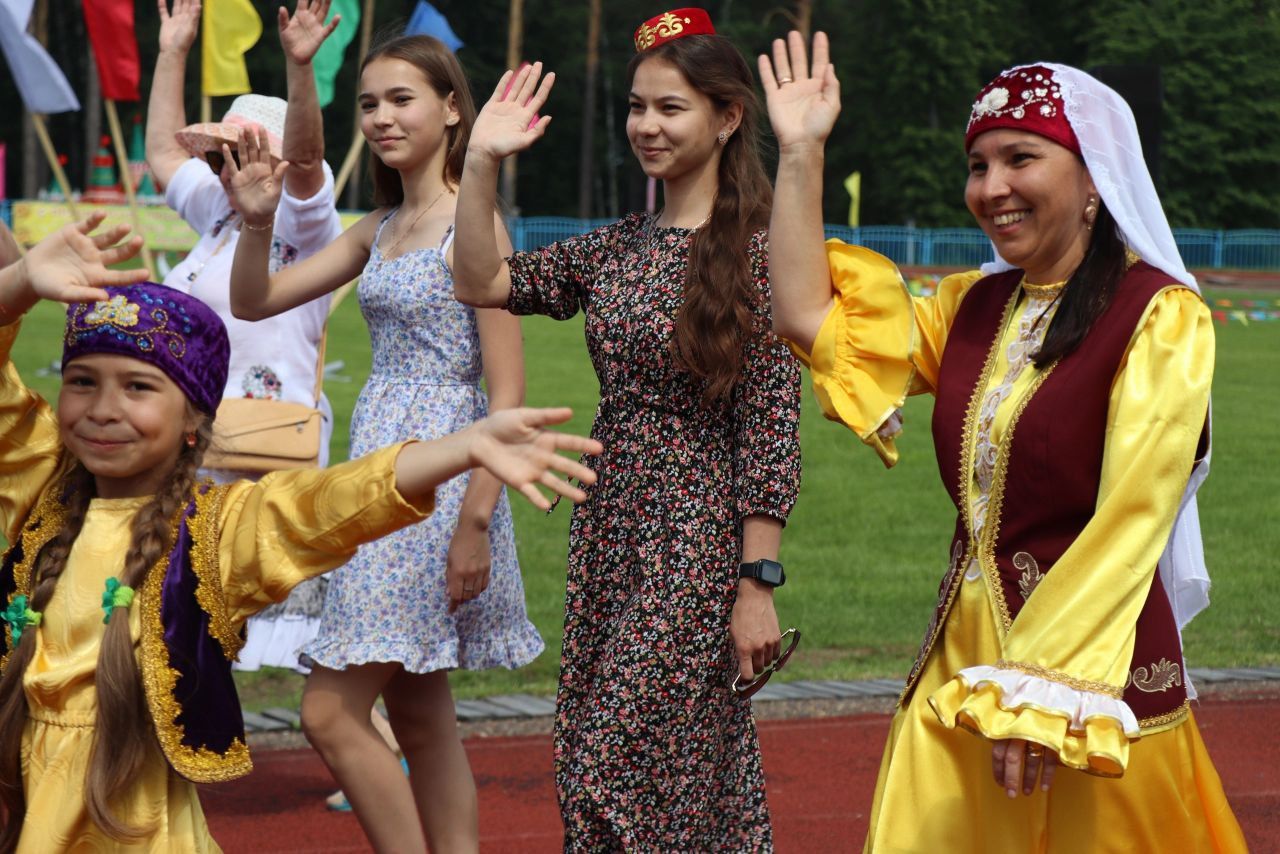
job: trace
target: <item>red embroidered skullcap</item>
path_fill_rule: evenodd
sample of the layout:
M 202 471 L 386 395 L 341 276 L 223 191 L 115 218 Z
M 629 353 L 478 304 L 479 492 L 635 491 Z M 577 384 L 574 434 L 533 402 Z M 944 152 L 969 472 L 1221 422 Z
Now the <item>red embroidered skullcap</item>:
M 1080 155 L 1081 151 L 1076 135 L 1067 118 L 1062 94 L 1051 69 L 1038 65 L 1026 65 L 1003 72 L 983 88 L 973 106 L 964 140 L 966 152 L 979 134 L 998 128 L 1010 128 L 1037 134 L 1053 141 Z
M 637 52 L 641 52 L 656 46 L 685 36 L 715 33 L 709 14 L 701 8 L 691 7 L 672 10 L 650 19 L 641 25 L 635 32 L 634 41 Z

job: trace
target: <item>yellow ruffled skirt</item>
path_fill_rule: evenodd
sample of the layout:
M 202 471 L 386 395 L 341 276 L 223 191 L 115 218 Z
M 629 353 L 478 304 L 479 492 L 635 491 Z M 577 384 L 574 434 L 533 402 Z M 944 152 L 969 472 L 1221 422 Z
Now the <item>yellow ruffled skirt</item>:
M 992 777 L 991 742 L 960 726 L 945 727 L 928 700 L 965 667 L 993 663 L 1001 657 L 999 643 L 982 576 L 965 581 L 908 705 L 894 715 L 877 782 L 865 850 L 877 854 L 900 852 L 946 852 L 953 854 L 1000 852 L 1124 852 L 1244 852 L 1248 849 L 1192 716 L 1172 729 L 1132 742 L 1123 776 L 1114 779 L 1060 767 L 1049 791 L 1010 799 Z

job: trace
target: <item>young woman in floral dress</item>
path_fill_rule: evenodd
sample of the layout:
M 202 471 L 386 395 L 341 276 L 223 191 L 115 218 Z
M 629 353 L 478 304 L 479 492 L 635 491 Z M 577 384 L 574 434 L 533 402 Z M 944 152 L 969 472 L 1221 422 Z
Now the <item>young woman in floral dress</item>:
M 369 543 L 333 576 L 326 595 L 319 634 L 303 651 L 313 665 L 302 702 L 303 727 L 341 785 L 376 850 L 465 852 L 479 850 L 477 790 L 459 737 L 447 670 L 524 666 L 541 653 L 544 643 L 526 614 L 510 507 L 498 480 L 479 472 L 449 481 L 437 490 L 434 520 Z M 524 387 L 519 321 L 504 311 L 474 311 L 454 300 L 449 264 L 455 194 L 474 108 L 461 67 L 452 52 L 429 35 L 393 39 L 372 50 L 362 66 L 358 99 L 362 131 L 375 155 L 371 162 L 378 208 L 308 261 L 267 278 L 263 235 L 253 232 L 238 245 L 233 276 L 232 308 L 251 317 L 266 316 L 361 276 L 358 294 L 373 346 L 373 369 L 352 415 L 352 454 L 386 444 L 388 436 L 428 438 L 454 431 L 494 410 L 520 405 Z M 265 221 L 279 191 L 271 192 L 271 172 L 250 145 L 239 158 L 247 167 L 236 186 L 247 221 Z M 370 723 L 369 711 L 381 693 L 393 731 L 409 764 L 410 782 Z
M 773 844 L 758 745 L 749 701 L 730 688 L 736 677 L 751 678 L 777 656 L 780 636 L 771 586 L 756 578 L 763 566 L 775 571 L 780 534 L 799 487 L 799 367 L 769 330 L 766 228 L 771 192 L 757 153 L 757 108 L 749 68 L 731 42 L 713 33 L 704 13 L 686 21 L 679 37 L 648 39 L 659 19 L 642 26 L 629 72 L 628 139 L 646 174 L 663 182 L 665 208 L 655 215 L 632 215 L 583 236 L 504 259 L 495 240 L 492 212 L 499 164 L 504 157 L 529 147 L 543 133 L 549 118 L 535 119 L 554 81 L 538 64 L 502 79 L 474 127 L 456 207 L 455 288 L 463 302 L 564 319 L 584 312 L 587 347 L 602 388 L 593 433 L 606 449 L 593 463 L 600 480 L 571 526 L 562 659 L 554 741 L 555 769 L 567 850 L 768 850 Z

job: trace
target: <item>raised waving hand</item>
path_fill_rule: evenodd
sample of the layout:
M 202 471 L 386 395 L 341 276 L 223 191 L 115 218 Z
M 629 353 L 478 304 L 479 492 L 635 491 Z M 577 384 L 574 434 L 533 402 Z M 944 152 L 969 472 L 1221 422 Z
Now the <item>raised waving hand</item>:
M 141 250 L 142 240 L 138 235 L 125 242 L 120 242 L 129 232 L 129 227 L 121 223 L 96 234 L 92 233 L 106 217 L 104 212 L 95 212 L 86 219 L 66 225 L 47 236 L 29 250 L 25 258 L 19 262 L 28 288 L 38 297 L 67 303 L 108 299 L 102 287 L 134 284 L 146 280 L 150 274 L 147 269 L 112 270 L 107 267 L 134 257 Z
M 168 51 L 186 54 L 190 49 L 198 33 L 201 20 L 201 0 L 173 0 L 171 11 L 168 0 L 158 0 L 157 6 L 161 24 L 159 32 L 159 47 L 162 52 Z
M 241 131 L 237 147 L 238 163 L 226 143 L 221 147 L 230 177 L 228 191 L 234 206 L 250 228 L 265 228 L 272 222 L 282 193 L 284 174 L 289 164 L 283 160 L 272 166 L 266 129 L 257 125 Z
M 325 20 L 329 13 L 331 0 L 298 0 L 293 15 L 289 14 L 283 5 L 278 10 L 278 22 L 280 41 L 286 57 L 293 63 L 305 64 L 310 62 L 322 44 L 336 28 L 341 19 L 341 15 L 335 15 L 326 26 Z
M 552 117 L 545 115 L 538 117 L 539 110 L 545 104 L 555 80 L 554 71 L 542 76 L 542 62 L 537 62 L 514 71 L 508 70 L 499 81 L 492 96 L 479 113 L 471 132 L 468 151 L 498 161 L 510 155 L 528 149 L 543 134 Z
M 840 111 L 839 84 L 829 57 L 829 46 L 826 34 L 820 31 L 813 35 L 813 64 L 808 63 L 803 36 L 798 31 L 791 31 L 785 40 L 775 39 L 772 46 L 772 61 L 764 53 L 758 57 L 759 72 L 765 93 L 769 117 L 780 148 L 796 145 L 822 145 L 830 134 Z

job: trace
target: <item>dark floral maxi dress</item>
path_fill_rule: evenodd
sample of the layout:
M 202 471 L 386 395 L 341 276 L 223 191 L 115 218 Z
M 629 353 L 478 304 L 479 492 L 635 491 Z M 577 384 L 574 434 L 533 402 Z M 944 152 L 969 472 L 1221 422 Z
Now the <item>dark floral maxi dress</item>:
M 587 345 L 602 391 L 592 433 L 605 447 L 602 457 L 587 461 L 600 475 L 586 503 L 575 508 L 570 533 L 565 623 L 554 738 L 555 776 L 565 830 L 565 850 L 759 851 L 773 848 L 757 735 L 749 704 L 729 690 L 737 668 L 729 628 L 736 593 L 743 518 L 756 513 L 785 521 L 796 498 L 800 480 L 798 363 L 770 332 L 766 236 L 759 231 L 745 248 L 759 293 L 742 376 L 730 399 L 703 407 L 703 382 L 675 365 L 670 348 L 686 275 L 692 230 L 655 228 L 647 216 L 633 215 L 593 232 L 509 259 L 512 283 L 509 311 L 565 319 L 584 311 Z

